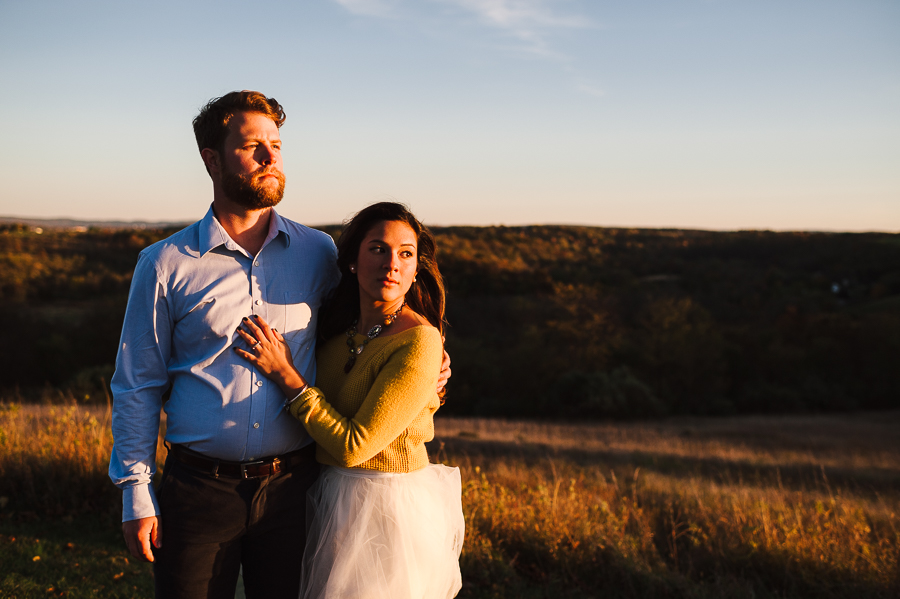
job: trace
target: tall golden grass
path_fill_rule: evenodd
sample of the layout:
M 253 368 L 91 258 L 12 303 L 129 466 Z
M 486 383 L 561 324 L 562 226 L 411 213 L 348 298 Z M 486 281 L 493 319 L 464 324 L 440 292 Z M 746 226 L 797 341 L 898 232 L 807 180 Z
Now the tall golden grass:
M 900 596 L 898 564 L 900 557 L 900 419 L 897 414 L 856 416 L 747 418 L 669 421 L 665 423 L 569 425 L 463 419 L 437 420 L 442 460 L 462 465 L 467 533 L 463 562 L 468 583 L 498 597 L 539 596 L 684 596 L 747 597 L 774 596 L 841 597 Z
M 742 418 L 619 424 L 561 424 L 473 419 L 438 418 L 431 458 L 461 467 L 467 534 L 461 563 L 465 582 L 461 597 L 900 597 L 900 434 L 900 413 L 845 416 Z M 0 513 L 66 517 L 81 511 L 117 511 L 119 495 L 106 476 L 111 442 L 108 407 L 0 405 Z M 161 464 L 165 450 L 160 442 L 158 458 Z
M 0 403 L 0 508 L 17 511 L 20 515 L 65 516 L 86 512 L 118 510 L 121 503 L 120 494 L 110 481 L 107 474 L 112 441 L 110 426 L 110 406 L 46 405 L 23 405 L 19 403 Z M 160 438 L 157 458 L 160 463 L 164 460 L 165 450 Z

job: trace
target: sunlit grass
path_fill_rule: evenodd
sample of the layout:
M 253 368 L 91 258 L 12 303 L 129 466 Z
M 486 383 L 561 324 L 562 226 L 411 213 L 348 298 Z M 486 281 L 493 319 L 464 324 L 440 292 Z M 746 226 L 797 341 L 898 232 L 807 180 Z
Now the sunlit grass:
M 120 495 L 108 478 L 109 457 L 112 445 L 110 426 L 110 410 L 108 406 L 49 405 L 39 406 L 14 403 L 0 403 L 0 507 L 8 506 L 16 511 L 45 516 L 70 516 L 77 513 L 118 509 Z M 160 441 L 157 458 L 162 463 L 166 451 Z
M 569 424 L 438 418 L 431 458 L 461 467 L 467 534 L 462 559 L 465 597 L 897 597 L 900 544 L 900 413 L 874 415 L 673 420 L 648 423 Z M 111 440 L 108 407 L 6 405 L 0 407 L 0 596 L 133 596 L 146 595 L 151 585 L 147 566 L 128 562 L 118 531 L 119 495 L 106 476 Z M 85 521 L 103 529 L 86 544 Z M 161 464 L 165 450 L 160 442 L 157 459 Z
M 853 417 L 755 418 L 668 421 L 663 423 L 571 425 L 439 418 L 437 425 L 441 460 L 462 466 L 467 533 L 464 555 L 468 596 L 628 596 L 757 597 L 761 596 L 844 597 L 893 596 L 897 589 L 900 552 L 900 456 L 898 450 L 897 414 Z

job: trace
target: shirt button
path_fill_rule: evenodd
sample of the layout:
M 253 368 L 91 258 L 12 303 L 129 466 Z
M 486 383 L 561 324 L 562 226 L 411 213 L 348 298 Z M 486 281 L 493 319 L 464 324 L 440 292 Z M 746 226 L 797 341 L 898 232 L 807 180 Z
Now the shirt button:
M 256 384 L 259 388 L 260 387 L 263 385 L 263 382 L 261 381 L 257 381 Z
M 260 265 L 259 261 L 255 261 L 254 264 L 254 266 L 258 266 Z
M 254 423 L 253 426 L 254 429 L 258 429 L 259 427 L 259 423 L 257 422 L 258 423 Z
M 257 305 L 261 305 L 261 300 L 257 299 L 256 301 L 255 299 L 255 304 Z

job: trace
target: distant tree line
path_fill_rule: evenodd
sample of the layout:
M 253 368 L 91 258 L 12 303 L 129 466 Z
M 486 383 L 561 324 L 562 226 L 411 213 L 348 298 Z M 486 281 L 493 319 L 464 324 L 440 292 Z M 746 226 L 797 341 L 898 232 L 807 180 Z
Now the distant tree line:
M 531 417 L 592 418 L 638 418 L 677 414 L 715 414 L 900 408 L 900 234 L 795 233 L 625 229 L 567 226 L 437 228 L 439 258 L 449 291 L 447 347 L 453 359 L 453 378 L 445 409 L 447 413 Z M 140 250 L 173 230 L 48 231 L 38 234 L 24 226 L 7 225 L 0 228 L 0 304 L 8 318 L 0 334 L 3 365 L 0 387 L 25 394 L 43 387 L 69 389 L 80 399 L 93 400 L 111 374 L 132 271 Z M 338 227 L 324 229 L 337 236 Z

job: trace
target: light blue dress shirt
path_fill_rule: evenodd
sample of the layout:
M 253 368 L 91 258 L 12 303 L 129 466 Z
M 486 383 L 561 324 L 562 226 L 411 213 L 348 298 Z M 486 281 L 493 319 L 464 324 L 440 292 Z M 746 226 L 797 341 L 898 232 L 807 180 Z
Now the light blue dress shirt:
M 247 348 L 236 332 L 242 318 L 256 313 L 283 334 L 292 351 L 295 364 L 306 379 L 314 382 L 316 321 L 319 307 L 339 281 L 335 246 L 329 235 L 303 226 L 272 213 L 268 235 L 258 255 L 252 256 L 229 237 L 210 209 L 202 220 L 142 251 L 134 273 L 111 387 L 114 396 L 112 423 L 114 441 L 109 472 L 114 483 L 123 490 L 123 521 L 158 515 L 158 507 L 152 485 L 161 406 L 167 417 L 166 440 L 218 459 L 243 462 L 286 453 L 312 442 L 302 425 L 281 409 L 285 399 L 279 388 L 233 351 L 234 346 Z M 171 386 L 171 397 L 163 404 L 162 395 Z

